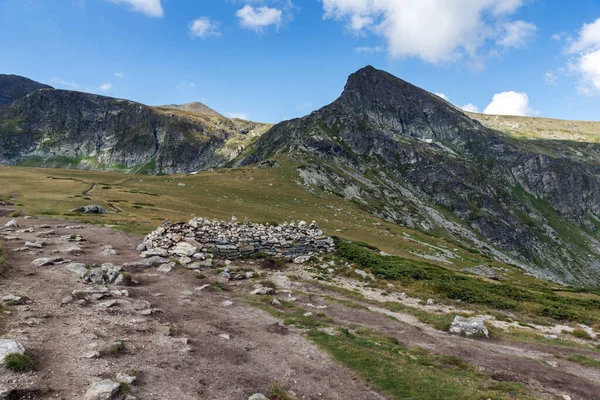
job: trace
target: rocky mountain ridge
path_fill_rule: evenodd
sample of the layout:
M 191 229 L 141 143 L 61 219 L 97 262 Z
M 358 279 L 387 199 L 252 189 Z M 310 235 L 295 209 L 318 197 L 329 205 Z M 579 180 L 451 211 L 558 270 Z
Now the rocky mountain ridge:
M 232 160 L 250 143 L 268 129 L 269 125 L 239 120 L 231 120 L 217 116 L 150 107 L 131 101 L 65 90 L 41 89 L 30 93 L 7 106 L 0 108 L 0 164 L 15 165 L 111 170 L 156 174 L 186 173 L 224 165 Z
M 299 172 L 307 187 L 320 188 L 343 196 L 387 220 L 432 232 L 439 232 L 467 245 L 474 245 L 492 258 L 518 265 L 536 275 L 559 282 L 594 284 L 600 280 L 600 250 L 597 227 L 600 202 L 600 169 L 598 163 L 584 163 L 564 155 L 557 156 L 543 152 L 536 152 L 499 132 L 487 128 L 440 98 L 382 71 L 367 67 L 350 76 L 343 94 L 331 104 L 305 117 L 276 124 L 239 162 L 241 166 L 272 158 L 291 158 L 300 163 Z
M 600 146 L 594 142 L 563 142 L 535 137 L 525 139 L 485 127 L 486 117 L 477 121 L 442 99 L 372 66 L 351 74 L 341 96 L 331 104 L 305 117 L 283 122 L 271 128 L 267 125 L 203 114 L 204 106 L 150 107 L 130 101 L 74 92 L 49 89 L 35 91 L 0 109 L 0 164 L 116 170 L 149 174 L 189 173 L 214 167 L 247 165 L 269 161 L 268 165 L 291 163 L 297 166 L 297 173 L 306 190 L 340 195 L 383 219 L 447 238 L 467 248 L 473 248 L 493 260 L 516 265 L 537 276 L 557 282 L 591 286 L 600 282 Z

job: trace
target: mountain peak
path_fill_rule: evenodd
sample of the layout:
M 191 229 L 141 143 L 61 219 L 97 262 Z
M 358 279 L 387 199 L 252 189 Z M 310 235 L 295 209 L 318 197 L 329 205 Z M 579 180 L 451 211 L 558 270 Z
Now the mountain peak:
M 52 89 L 52 87 L 18 75 L 6 75 L 0 74 L 0 107 L 11 104 L 16 100 L 30 93 L 40 89 Z
M 175 104 L 160 106 L 160 108 L 175 109 L 197 114 L 200 114 L 225 118 L 223 115 L 212 109 L 204 104 L 200 102 L 192 102 L 188 103 L 179 105 Z

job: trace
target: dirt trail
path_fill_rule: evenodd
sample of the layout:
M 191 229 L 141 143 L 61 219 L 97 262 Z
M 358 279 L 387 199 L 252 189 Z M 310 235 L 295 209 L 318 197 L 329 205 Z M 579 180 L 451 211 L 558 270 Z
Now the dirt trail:
M 35 267 L 30 262 L 40 257 L 62 257 L 87 264 L 109 262 L 119 265 L 140 258 L 135 248 L 140 239 L 103 228 L 86 226 L 81 229 L 55 228 L 69 222 L 41 219 L 19 220 L 20 228 L 34 228 L 34 233 L 9 233 L 20 239 L 6 241 L 7 270 L 0 283 L 0 297 L 11 294 L 27 295 L 31 300 L 27 305 L 13 306 L 11 315 L 6 319 L 2 337 L 20 340 L 38 363 L 37 372 L 21 375 L 0 373 L 0 387 L 37 389 L 36 399 L 80 399 L 95 378 L 114 378 L 118 372 L 139 371 L 138 382 L 133 386 L 135 396 L 142 399 L 180 400 L 195 399 L 245 400 L 254 393 L 267 391 L 272 382 L 278 382 L 299 399 L 383 399 L 364 382 L 335 362 L 298 334 L 278 326 L 278 321 L 266 313 L 229 297 L 225 292 L 197 289 L 207 282 L 192 276 L 188 271 L 176 270 L 165 276 L 152 269 L 132 272 L 139 285 L 125 288 L 130 296 L 112 297 L 91 302 L 84 306 L 72 303 L 61 307 L 61 300 L 75 290 L 90 289 L 62 265 Z M 86 253 L 77 256 L 56 253 L 71 244 L 63 236 L 80 235 L 88 241 L 78 243 Z M 25 240 L 44 240 L 44 249 L 12 252 L 24 244 Z M 125 350 L 116 354 L 110 353 L 115 340 L 125 341 Z M 100 256 L 105 245 L 110 245 L 119 255 Z M 43 239 L 36 237 L 37 233 L 53 229 L 56 234 Z M 9 220 L 0 218 L 0 227 Z M 222 304 L 229 299 L 233 305 Z M 52 228 L 39 228 L 45 224 Z

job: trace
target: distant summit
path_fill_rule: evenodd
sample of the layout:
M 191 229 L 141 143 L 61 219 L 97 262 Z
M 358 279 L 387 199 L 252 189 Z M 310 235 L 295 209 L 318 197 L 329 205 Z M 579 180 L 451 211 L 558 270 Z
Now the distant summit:
M 0 74 L 0 107 L 8 105 L 32 92 L 42 89 L 52 89 L 52 87 L 44 84 L 42 84 L 27 78 L 15 75 L 6 75 Z
M 159 108 L 163 108 L 170 109 L 180 110 L 192 113 L 220 117 L 226 118 L 223 115 L 212 109 L 202 103 L 198 102 L 189 103 L 180 105 L 173 104 L 169 105 L 159 106 Z

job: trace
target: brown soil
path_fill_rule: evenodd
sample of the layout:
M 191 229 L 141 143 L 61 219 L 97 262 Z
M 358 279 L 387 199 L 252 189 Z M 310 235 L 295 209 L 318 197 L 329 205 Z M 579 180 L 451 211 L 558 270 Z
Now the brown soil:
M 265 393 L 275 381 L 299 399 L 383 399 L 364 382 L 336 363 L 297 333 L 277 327 L 279 322 L 265 312 L 245 304 L 226 292 L 217 292 L 211 289 L 196 290 L 208 281 L 197 279 L 188 271 L 175 270 L 167 275 L 158 274 L 155 269 L 133 271 L 133 276 L 140 284 L 127 289 L 130 297 L 117 297 L 119 304 L 109 308 L 104 305 L 113 298 L 91 302 L 85 306 L 73 304 L 61 306 L 61 300 L 75 290 L 90 289 L 62 265 L 33 267 L 30 262 L 36 258 L 61 256 L 79 262 L 94 264 L 109 262 L 119 265 L 140 259 L 135 247 L 141 239 L 102 228 L 91 227 L 75 230 L 54 227 L 58 224 L 73 224 L 68 222 L 40 218 L 26 220 L 19 218 L 20 229 L 34 227 L 35 233 L 14 233 L 20 240 L 6 242 L 7 270 L 0 282 L 0 295 L 25 294 L 31 299 L 30 304 L 12 307 L 11 313 L 4 321 L 3 337 L 20 340 L 37 363 L 36 372 L 19 375 L 6 372 L 0 374 L 0 387 L 36 390 L 33 399 L 80 399 L 95 378 L 113 378 L 120 372 L 137 371 L 139 378 L 133 388 L 135 396 L 142 399 L 178 400 L 205 399 L 239 400 L 258 392 Z M 25 240 L 34 240 L 37 232 L 47 230 L 36 226 L 50 224 L 57 234 L 56 238 L 42 239 L 47 243 L 42 252 L 11 252 L 15 248 L 23 246 Z M 57 236 L 79 234 L 88 241 L 79 243 L 86 252 L 79 256 L 53 254 L 68 244 L 59 240 Z M 112 245 L 118 256 L 100 256 L 101 245 Z M 124 340 L 125 351 L 113 354 L 111 348 L 115 340 Z M 97 358 L 84 358 L 94 350 L 102 354 Z M 152 315 L 142 315 L 141 310 L 154 309 Z M 233 305 L 226 307 L 222 303 L 227 300 L 233 301 Z M 0 228 L 8 219 L 0 219 Z M 229 334 L 229 340 L 219 335 Z

